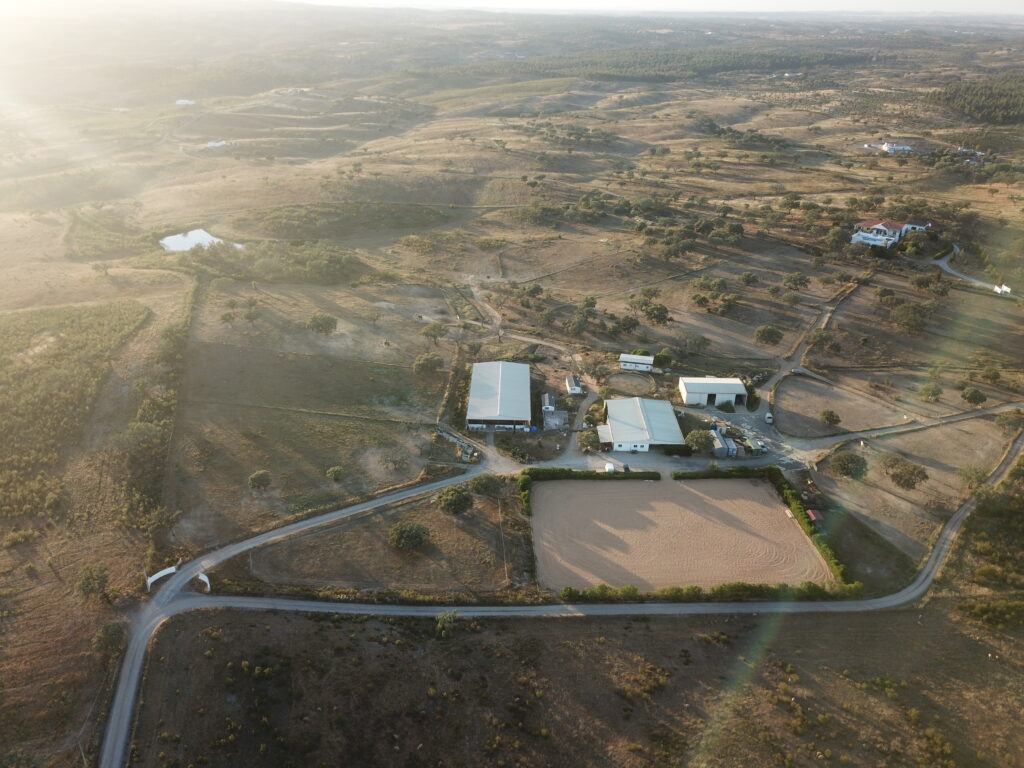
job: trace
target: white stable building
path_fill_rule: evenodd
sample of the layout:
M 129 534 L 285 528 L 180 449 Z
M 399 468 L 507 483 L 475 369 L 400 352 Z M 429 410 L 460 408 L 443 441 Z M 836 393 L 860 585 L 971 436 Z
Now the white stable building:
M 471 430 L 482 430 L 492 427 L 498 429 L 528 429 L 531 423 L 530 368 L 527 364 L 499 361 L 473 364 L 467 409 L 467 428 Z
M 597 427 L 600 442 L 613 451 L 630 451 L 647 452 L 651 446 L 664 445 L 680 445 L 685 442 L 672 404 L 666 401 L 640 398 L 606 400 L 607 423 Z
M 620 369 L 625 370 L 652 371 L 654 366 L 654 356 L 639 355 L 623 353 L 619 357 Z
M 720 406 L 727 402 L 735 405 L 746 405 L 747 390 L 742 380 L 738 378 L 694 377 L 679 377 L 679 390 L 685 405 L 692 406 Z

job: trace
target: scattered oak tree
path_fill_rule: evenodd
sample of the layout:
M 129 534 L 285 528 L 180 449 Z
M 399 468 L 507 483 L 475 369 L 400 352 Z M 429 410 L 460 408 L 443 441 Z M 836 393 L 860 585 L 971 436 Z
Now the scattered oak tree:
M 979 405 L 987 400 L 987 396 L 976 387 L 967 387 L 960 393 L 963 400 L 972 405 Z
M 826 426 L 835 427 L 841 423 L 841 418 L 838 413 L 831 409 L 823 409 L 820 414 L 820 419 Z
M 248 481 L 249 488 L 254 490 L 263 491 L 271 485 L 272 481 L 271 473 L 267 470 L 258 470 L 249 476 Z
M 776 345 L 781 342 L 783 335 L 782 331 L 772 325 L 765 325 L 758 327 L 755 331 L 754 338 L 757 343 L 772 346 Z
M 450 514 L 460 514 L 469 510 L 473 505 L 473 499 L 471 493 L 462 485 L 451 486 L 442 490 L 435 495 L 433 501 L 440 509 Z
M 443 360 L 437 354 L 429 353 L 425 353 L 418 356 L 415 360 L 413 366 L 413 373 L 418 376 L 423 376 L 435 373 L 441 369 L 443 365 Z
M 912 490 L 920 483 L 928 479 L 928 474 L 924 468 L 902 457 L 890 454 L 883 458 L 881 464 L 883 470 L 897 486 L 906 490 Z
M 428 536 L 428 529 L 423 525 L 409 521 L 400 521 L 390 527 L 388 533 L 388 542 L 394 548 L 408 551 L 418 549 L 426 543 Z
M 94 595 L 99 595 L 104 596 L 109 582 L 109 577 L 107 569 L 104 565 L 100 564 L 85 565 L 79 570 L 78 577 L 76 584 L 76 590 L 81 596 L 86 597 Z
M 337 319 L 327 314 L 318 312 L 311 316 L 306 325 L 308 329 L 323 335 L 330 335 L 336 330 L 338 322 Z
M 691 448 L 694 453 L 703 453 L 712 451 L 713 441 L 710 431 L 702 429 L 694 429 L 687 434 L 684 441 L 687 446 Z

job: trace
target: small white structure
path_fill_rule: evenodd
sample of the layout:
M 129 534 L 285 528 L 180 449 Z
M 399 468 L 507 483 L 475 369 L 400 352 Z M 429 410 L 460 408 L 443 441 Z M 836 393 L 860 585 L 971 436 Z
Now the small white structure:
M 161 248 L 167 251 L 178 252 L 188 251 L 197 246 L 205 248 L 217 244 L 224 243 L 224 240 L 215 236 L 203 229 L 197 229 L 165 237 L 158 242 Z M 245 248 L 241 243 L 231 243 L 235 248 L 240 249 Z
M 914 152 L 913 148 L 909 145 L 886 142 L 881 145 L 882 150 L 889 154 L 906 153 L 910 153 Z
M 600 442 L 614 451 L 648 451 L 652 445 L 682 445 L 684 440 L 675 412 L 670 403 L 666 401 L 640 398 L 606 400 L 607 423 L 597 427 Z
M 188 107 L 195 106 L 199 103 L 194 100 L 181 98 L 175 101 L 175 105 L 181 107 Z
M 531 422 L 530 381 L 530 370 L 527 364 L 499 361 L 475 363 L 472 368 L 467 411 L 467 428 L 471 430 L 482 430 L 492 427 L 499 429 L 528 429 Z
M 863 243 L 869 245 L 891 248 L 910 232 L 932 230 L 933 223 L 916 220 L 909 220 L 905 222 L 896 222 L 878 219 L 867 219 L 858 222 L 855 226 L 855 231 L 851 238 L 851 243 Z
M 1001 295 L 1007 295 L 1011 293 L 1010 287 L 1004 284 L 998 286 L 994 286 L 994 292 Z
M 571 395 L 580 395 L 584 394 L 582 383 L 579 376 L 575 375 L 571 375 L 566 378 L 565 382 L 566 392 Z
M 685 405 L 694 406 L 720 406 L 727 402 L 733 405 L 742 405 L 746 404 L 747 390 L 742 380 L 738 378 L 721 378 L 709 377 L 680 377 L 678 386 Z
M 548 393 L 544 393 L 541 397 L 541 409 L 545 412 L 554 412 L 556 409 L 556 402 L 554 396 Z
M 625 370 L 652 371 L 654 366 L 654 360 L 653 356 L 637 355 L 624 353 L 619 356 L 620 369 Z

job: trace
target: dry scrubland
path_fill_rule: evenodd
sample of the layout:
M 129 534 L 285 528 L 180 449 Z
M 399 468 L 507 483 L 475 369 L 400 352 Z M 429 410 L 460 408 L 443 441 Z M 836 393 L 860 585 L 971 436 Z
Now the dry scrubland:
M 533 585 L 533 560 L 529 524 L 520 512 L 518 500 L 476 497 L 473 509 L 456 516 L 441 511 L 429 499 L 404 505 L 258 551 L 250 558 L 252 576 L 266 583 L 364 590 L 406 590 L 422 593 L 458 594 L 471 597 L 507 589 Z M 388 544 L 388 530 L 398 522 L 415 522 L 428 528 L 428 540 L 422 549 L 401 553 Z
M 955 266 L 984 279 L 1023 284 L 1017 124 L 984 124 L 927 94 L 1018 66 L 1016 26 L 980 22 L 965 36 L 929 22 L 846 37 L 814 19 L 754 28 L 715 20 L 605 20 L 438 17 L 329 9 L 250 12 L 212 6 L 190 10 L 189 29 L 239 32 L 182 39 L 179 8 L 95 22 L 72 15 L 31 30 L 11 22 L 0 55 L 8 81 L 0 127 L 0 312 L 134 299 L 152 314 L 133 336 L 103 359 L 109 370 L 78 427 L 59 435 L 52 472 L 62 489 L 53 512 L 0 519 L 2 536 L 18 533 L 0 552 L 0 754 L 23 748 L 37 764 L 64 768 L 94 755 L 114 647 L 91 646 L 94 630 L 132 612 L 143 570 L 316 509 L 451 471 L 452 448 L 431 438 L 448 367 L 456 359 L 532 358 L 551 387 L 568 364 L 563 354 L 495 334 L 487 299 L 505 328 L 573 346 L 598 376 L 624 348 L 674 349 L 674 367 L 694 374 L 774 370 L 830 298 L 870 268 L 876 274 L 839 307 L 829 326 L 839 347 L 817 346 L 805 360 L 839 383 L 828 395 L 810 382 L 789 380 L 780 388 L 780 428 L 810 435 L 822 406 L 839 411 L 846 429 L 961 410 L 956 384 L 968 378 L 994 403 L 1018 399 L 1024 330 L 1020 304 L 958 289 L 939 301 L 921 334 L 899 333 L 874 295 L 879 286 L 912 303 L 931 297 L 910 283 L 928 257 L 881 259 L 826 245 L 830 226 L 865 216 L 901 216 L 899 193 L 937 205 L 970 201 L 979 223 L 939 216 L 947 233 L 972 247 Z M 393 693 L 393 644 L 372 621 L 296 662 L 294 687 L 276 691 L 268 752 L 280 762 L 394 761 L 394 733 L 417 736 L 432 759 L 466 753 L 479 762 L 735 765 L 808 762 L 823 747 L 863 765 L 908 756 L 929 765 L 948 737 L 958 764 L 1009 765 L 996 754 L 1021 752 L 991 706 L 1021 709 L 1008 682 L 978 673 L 982 644 L 942 615 L 929 614 L 923 627 L 899 618 L 914 656 L 864 650 L 864 638 L 891 637 L 893 616 L 788 620 L 777 648 L 816 649 L 797 673 L 763 666 L 734 711 L 720 694 L 738 649 L 694 639 L 683 650 L 665 623 L 601 630 L 588 646 L 589 625 L 516 625 L 460 636 L 409 663 L 410 688 Z M 897 492 L 874 466 L 865 482 L 835 481 L 825 464 L 818 486 L 916 559 L 960 492 L 954 470 L 967 461 L 991 467 L 1007 439 L 981 420 L 872 442 L 868 454 L 897 449 L 925 466 L 931 478 L 915 492 Z M 158 765 L 193 733 L 211 759 L 252 760 L 262 741 L 245 735 L 233 756 L 223 716 L 242 722 L 244 699 L 219 696 L 225 674 L 181 676 L 152 679 L 138 734 L 144 763 Z M 480 531 L 454 529 L 437 541 L 439 559 L 467 578 L 497 584 L 491 511 L 484 505 Z M 860 145 L 893 137 L 927 150 L 969 145 L 996 150 L 983 167 L 873 156 Z M 231 643 L 291 647 L 309 634 L 310 619 L 247 617 Z M 247 246 L 232 259 L 164 253 L 159 238 L 198 227 Z M 597 657 L 605 677 L 578 674 L 536 700 L 533 673 L 518 666 L 528 645 L 547 675 Z M 890 672 L 909 681 L 891 700 L 826 672 L 835 652 L 862 682 Z M 845 551 L 865 555 L 850 568 L 889 574 L 890 567 L 851 522 Z M 93 564 L 108 569 L 106 593 L 85 598 L 76 592 L 79 570 Z M 333 532 L 371 559 L 380 531 L 360 520 L 361 529 Z M 456 673 L 472 682 L 487 711 L 440 694 Z M 672 319 L 658 325 L 629 304 L 645 288 Z M 459 666 L 484 636 L 492 681 Z M 415 377 L 409 368 L 423 352 L 442 358 L 437 376 Z M 323 551 L 306 577 L 347 581 Z M 443 567 L 423 563 L 408 582 L 444 584 Z M 126 466 L 125 450 L 167 447 L 167 455 Z M 337 329 L 321 336 L 305 326 L 315 312 L 336 318 Z M 766 323 L 782 332 L 775 346 L 756 345 L 753 331 Z M 271 488 L 253 493 L 245 480 L 257 468 L 271 471 Z M 933 378 L 944 390 L 934 405 L 910 390 Z M 484 723 L 472 732 L 435 725 L 442 710 L 451 721 Z M 499 722 L 527 717 L 521 745 Z M 589 295 L 597 304 L 584 328 L 571 325 Z M 636 312 L 641 326 L 613 336 L 616 321 Z M 190 644 L 208 617 L 182 618 Z M 336 685 L 356 673 L 362 701 Z M 375 563 L 372 579 L 392 580 L 393 563 Z M 431 321 L 445 326 L 437 344 L 420 334 Z M 991 364 L 1002 372 L 995 386 L 977 378 Z M 799 271 L 811 281 L 790 291 L 783 281 Z M 642 632 L 653 650 L 623 651 Z M 126 480 L 144 489 L 145 504 L 126 492 Z M 306 578 L 278 563 L 274 578 Z M 140 66 L 113 70 L 109 53 Z M 561 708 L 530 719 L 558 695 Z M 692 633 L 715 633 L 725 624 L 710 622 Z M 209 699 L 209 713 L 194 713 L 196 698 Z M 158 692 L 183 685 L 194 697 Z
M 861 481 L 838 477 L 828 471 L 830 462 L 825 461 L 814 475 L 815 481 L 826 495 L 844 508 L 859 515 L 875 530 L 917 562 L 924 556 L 936 532 L 969 493 L 957 475 L 957 469 L 970 466 L 990 471 L 999 463 L 1010 441 L 1007 435 L 997 427 L 990 416 L 867 441 L 865 449 L 856 449 L 868 460 L 869 472 Z M 929 477 L 910 492 L 897 486 L 886 475 L 879 462 L 888 454 L 900 455 L 922 465 Z
M 683 482 L 667 480 L 656 482 L 551 481 L 537 484 L 533 491 L 533 532 L 537 556 L 538 581 L 554 591 L 568 585 L 578 589 L 603 583 L 615 587 L 634 585 L 642 592 L 652 592 L 665 587 L 695 585 L 706 588 L 730 582 L 774 584 L 830 581 L 829 569 L 795 521 L 788 517 L 783 504 L 768 482 L 748 480 L 706 480 Z
M 165 625 L 158 636 L 143 690 L 136 741 L 137 765 L 160 767 L 169 761 L 252 762 L 269 760 L 280 765 L 331 765 L 340 761 L 379 765 L 455 763 L 468 765 L 693 766 L 736 768 L 792 760 L 794 764 L 892 765 L 896 764 L 1014 766 L 1024 745 L 1014 719 L 1023 705 L 1019 684 L 1020 645 L 965 624 L 943 599 L 925 609 L 834 617 L 522 620 L 459 622 L 451 638 L 437 639 L 430 621 L 220 612 L 184 615 Z

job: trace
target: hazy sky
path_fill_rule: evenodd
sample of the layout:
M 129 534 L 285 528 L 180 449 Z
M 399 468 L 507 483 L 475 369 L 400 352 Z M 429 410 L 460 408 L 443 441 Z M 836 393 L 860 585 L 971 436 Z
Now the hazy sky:
M 514 11 L 626 13 L 649 12 L 766 12 L 833 11 L 848 12 L 884 11 L 890 13 L 959 13 L 973 15 L 989 13 L 1024 14 L 1024 0 L 361 0 L 284 0 L 290 2 L 306 2 L 344 6 L 375 7 L 458 8 Z

